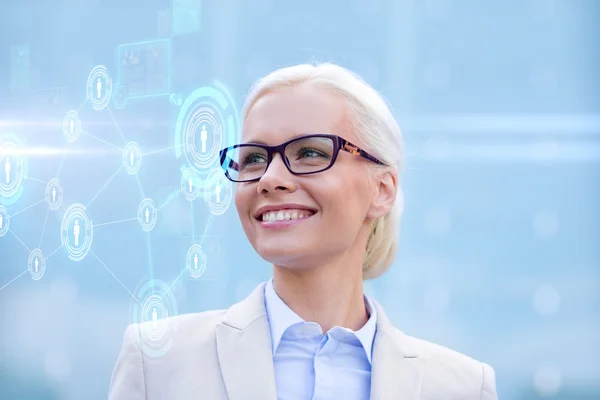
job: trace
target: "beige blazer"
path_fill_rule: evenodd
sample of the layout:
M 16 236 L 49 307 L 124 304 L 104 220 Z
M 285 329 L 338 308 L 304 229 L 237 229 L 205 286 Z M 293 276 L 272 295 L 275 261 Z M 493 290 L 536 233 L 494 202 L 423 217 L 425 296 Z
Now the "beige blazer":
M 193 399 L 224 400 L 277 400 L 270 332 L 265 308 L 263 283 L 254 290 L 249 297 L 226 310 L 212 311 L 164 319 L 160 322 L 172 328 L 170 350 L 161 357 L 150 356 L 141 350 L 140 341 L 141 330 L 138 324 L 130 325 L 126 330 L 122 347 L 113 372 L 109 392 L 109 400 L 189 400 Z M 373 350 L 371 399 L 386 400 L 497 400 L 494 370 L 490 366 L 438 345 L 407 336 L 391 324 L 380 305 L 373 301 L 377 310 L 377 330 Z

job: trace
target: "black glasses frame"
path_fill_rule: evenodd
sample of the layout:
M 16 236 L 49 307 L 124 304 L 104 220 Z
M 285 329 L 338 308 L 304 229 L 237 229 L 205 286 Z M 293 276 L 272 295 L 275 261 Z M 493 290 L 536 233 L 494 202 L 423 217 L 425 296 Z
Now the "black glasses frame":
M 308 175 L 322 172 L 328 170 L 334 165 L 340 150 L 345 151 L 353 155 L 361 157 L 380 165 L 387 165 L 359 147 L 344 139 L 336 135 L 330 134 L 310 134 L 298 137 L 276 146 L 272 146 L 261 144 L 246 143 L 234 145 L 220 150 L 220 164 L 224 171 L 227 178 L 233 182 L 251 182 L 260 180 L 262 175 L 257 178 L 246 180 L 237 180 L 232 178 L 229 174 L 228 169 L 232 168 L 239 171 L 239 165 L 234 161 L 230 159 L 228 165 L 225 165 L 227 157 L 227 152 L 238 148 L 249 147 L 259 147 L 265 150 L 267 154 L 267 163 L 264 174 L 268 169 L 272 161 L 275 154 L 279 153 L 283 161 L 289 172 L 295 175 Z M 326 167 L 320 170 L 308 172 L 296 172 L 292 171 L 289 161 L 285 155 L 285 151 L 288 145 L 297 141 L 309 138 L 320 138 L 318 137 L 331 139 L 334 146 L 330 164 Z

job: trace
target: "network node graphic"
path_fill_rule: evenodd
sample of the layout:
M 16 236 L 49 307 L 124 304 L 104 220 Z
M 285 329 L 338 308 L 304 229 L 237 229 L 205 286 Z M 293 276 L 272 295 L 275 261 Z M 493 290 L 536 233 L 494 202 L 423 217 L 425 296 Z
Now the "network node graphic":
M 74 261 L 82 261 L 90 251 L 93 238 L 93 224 L 86 212 L 86 208 L 81 204 L 72 204 L 66 211 L 63 217 L 61 225 L 61 242 L 69 258 Z
M 112 99 L 114 107 L 118 109 L 122 109 L 126 107 L 127 101 L 127 95 L 126 88 L 121 84 L 116 84 L 113 91 Z
M 212 214 L 215 215 L 221 215 L 225 213 L 230 205 L 233 197 L 233 188 L 231 182 L 225 176 L 221 168 L 211 170 L 205 182 L 204 195 L 205 201 L 209 207 Z
M 16 141 L 9 139 L 0 139 L 0 197 L 7 199 L 13 198 L 21 193 L 25 169 L 25 161 L 19 146 Z
M 10 224 L 10 216 L 6 207 L 0 205 L 0 237 L 1 237 L 5 236 L 8 232 Z
M 206 256 L 201 246 L 197 244 L 191 246 L 187 253 L 186 258 L 186 267 L 191 277 L 195 279 L 201 278 L 206 269 Z
M 73 143 L 79 138 L 81 131 L 81 121 L 76 110 L 71 110 L 64 116 L 62 128 L 64 136 L 68 143 Z
M 62 204 L 63 198 L 63 189 L 58 179 L 54 178 L 49 181 L 46 187 L 46 191 L 45 195 L 46 201 L 51 211 L 55 211 L 59 209 Z
M 176 147 L 176 158 L 183 160 L 186 167 L 193 167 L 198 170 L 199 178 L 202 183 L 211 169 L 218 165 L 219 151 L 223 148 L 237 143 L 239 136 L 239 123 L 237 107 L 227 88 L 219 82 L 214 82 L 214 86 L 206 86 L 198 88 L 186 98 L 181 106 L 176 122 L 174 143 Z
M 198 107 L 192 116 L 186 132 L 185 145 L 186 150 L 190 158 L 194 161 L 194 165 L 198 168 L 203 169 L 211 168 L 215 163 L 218 157 L 218 153 L 222 145 L 222 128 L 217 120 L 218 116 L 215 110 L 209 107 Z
M 158 210 L 153 200 L 146 197 L 141 203 L 138 209 L 138 221 L 144 231 L 148 232 L 152 230 L 155 226 L 157 221 L 157 216 Z
M 191 201 L 195 200 L 199 195 L 201 187 L 197 171 L 195 168 L 188 167 L 183 171 L 181 181 L 181 190 L 186 200 Z
M 28 260 L 28 270 L 33 280 L 40 280 L 43 276 L 45 271 L 46 265 L 46 261 L 42 251 L 39 249 L 35 249 L 31 251 Z
M 142 153 L 140 148 L 138 144 L 134 142 L 130 142 L 124 147 L 122 158 L 124 166 L 128 174 L 133 175 L 137 173 L 140 168 L 142 161 Z
M 143 351 L 148 356 L 157 358 L 163 355 L 168 351 L 172 344 L 172 339 L 171 334 L 176 327 L 176 319 L 170 318 L 177 315 L 177 305 L 172 291 L 170 287 L 162 281 L 154 280 L 147 281 L 135 292 L 137 301 L 132 301 L 131 315 L 132 323 L 140 324 L 141 332 L 141 339 L 140 344 Z
M 98 111 L 104 109 L 109 104 L 113 90 L 113 83 L 106 67 L 102 65 L 98 65 L 92 69 L 88 77 L 87 84 L 87 97 L 91 104 L 93 109 Z
M 170 314 L 168 308 L 159 294 L 152 294 L 144 300 L 141 311 L 142 323 L 143 323 L 142 327 L 144 336 L 154 342 L 159 341 L 165 334 L 164 324 L 159 324 L 160 319 L 168 318 Z

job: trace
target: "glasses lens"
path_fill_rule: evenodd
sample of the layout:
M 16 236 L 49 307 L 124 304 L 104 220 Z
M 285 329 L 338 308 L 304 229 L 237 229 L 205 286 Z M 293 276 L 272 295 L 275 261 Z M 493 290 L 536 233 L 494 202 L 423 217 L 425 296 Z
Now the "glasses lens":
M 228 148 L 226 151 L 225 158 L 222 165 L 223 169 L 226 171 L 230 178 L 236 181 L 245 181 L 260 178 L 266 170 L 268 157 L 265 149 L 257 146 L 245 146 L 234 148 Z
M 308 173 L 321 171 L 329 167 L 333 158 L 334 142 L 330 138 L 322 137 L 309 137 L 302 138 L 291 143 L 286 147 L 285 153 L 290 165 L 292 171 L 296 173 Z
M 285 155 L 293 173 L 312 173 L 321 171 L 327 169 L 330 165 L 333 157 L 334 147 L 334 143 L 332 139 L 323 137 L 305 137 L 292 142 L 285 148 Z M 267 151 L 259 146 L 245 145 L 235 148 L 228 148 L 223 161 L 222 166 L 232 180 L 237 181 L 248 181 L 258 179 L 264 174 L 267 168 L 268 156 Z

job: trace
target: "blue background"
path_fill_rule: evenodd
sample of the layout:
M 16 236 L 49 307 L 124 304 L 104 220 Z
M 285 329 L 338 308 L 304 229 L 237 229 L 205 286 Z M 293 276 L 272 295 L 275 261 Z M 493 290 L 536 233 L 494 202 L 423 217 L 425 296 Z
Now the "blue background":
M 179 106 L 166 95 L 128 100 L 125 108 L 96 111 L 85 101 L 87 76 L 94 66 L 104 64 L 116 80 L 119 45 L 171 37 L 171 93 L 184 99 L 195 89 L 218 80 L 228 87 L 239 108 L 252 81 L 276 68 L 308 61 L 334 61 L 357 72 L 389 99 L 406 138 L 407 168 L 403 181 L 406 200 L 399 256 L 387 275 L 366 284 L 366 291 L 382 303 L 394 323 L 404 332 L 451 347 L 494 366 L 501 399 L 596 399 L 600 398 L 600 80 L 600 3 L 594 0 L 518 0 L 496 1 L 456 0 L 375 0 L 279 2 L 271 0 L 180 1 L 152 0 L 72 0 L 50 1 L 19 0 L 0 4 L 0 133 L 15 132 L 27 144 L 28 175 L 21 198 L 9 207 L 12 233 L 0 238 L 0 399 L 104 399 L 124 329 L 131 320 L 132 293 L 150 278 L 172 284 L 179 314 L 226 307 L 248 295 L 255 286 L 270 276 L 270 267 L 256 255 L 244 237 L 233 205 L 224 216 L 212 216 L 202 197 L 191 203 L 179 196 L 167 201 L 178 190 L 182 162 L 171 149 L 146 156 L 136 177 L 119 170 L 124 142 L 135 141 L 147 152 L 172 147 Z M 52 212 L 43 201 L 45 183 L 58 175 L 65 191 L 64 205 L 92 202 L 87 210 L 95 224 L 135 218 L 140 201 L 147 196 L 164 205 L 153 232 L 143 232 L 135 220 L 95 227 L 91 253 L 82 262 L 72 262 L 60 246 L 60 222 L 65 208 Z M 183 274 L 186 250 L 204 235 L 222 239 L 224 245 L 208 258 L 207 277 L 196 281 Z M 68 146 L 60 130 L 64 114 L 80 107 L 83 135 Z M 28 250 L 38 247 L 50 255 L 43 278 L 35 282 L 27 272 Z M 29 45 L 30 62 L 11 62 L 11 46 Z

